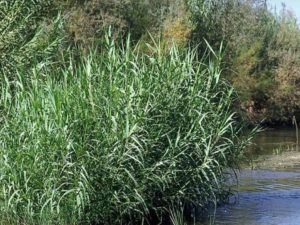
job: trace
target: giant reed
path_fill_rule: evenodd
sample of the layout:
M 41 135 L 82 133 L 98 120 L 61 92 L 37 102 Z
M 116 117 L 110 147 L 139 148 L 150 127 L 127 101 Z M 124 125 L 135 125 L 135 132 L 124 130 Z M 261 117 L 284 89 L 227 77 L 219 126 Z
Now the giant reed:
M 235 92 L 221 78 L 221 73 L 219 53 L 212 52 L 211 56 L 204 59 L 207 63 L 197 61 L 195 52 L 191 50 L 181 53 L 174 45 L 168 53 L 162 51 L 159 45 L 149 46 L 151 54 L 140 53 L 138 48 L 129 47 L 129 42 L 122 47 L 116 47 L 114 42 L 107 38 L 104 49 L 100 52 L 92 52 L 87 56 L 80 56 L 80 63 L 75 64 L 72 58 L 64 63 L 64 68 L 52 70 L 50 66 L 42 68 L 38 67 L 30 71 L 20 69 L 13 80 L 2 77 L 6 82 L 1 83 L 0 171 L 0 220 L 4 223 L 45 224 L 75 224 L 79 222 L 109 224 L 139 223 L 167 217 L 170 208 L 174 206 L 190 205 L 202 207 L 212 201 L 219 201 L 219 196 L 227 190 L 223 187 L 224 170 L 234 166 L 242 150 L 249 140 L 240 140 L 240 128 L 231 107 Z

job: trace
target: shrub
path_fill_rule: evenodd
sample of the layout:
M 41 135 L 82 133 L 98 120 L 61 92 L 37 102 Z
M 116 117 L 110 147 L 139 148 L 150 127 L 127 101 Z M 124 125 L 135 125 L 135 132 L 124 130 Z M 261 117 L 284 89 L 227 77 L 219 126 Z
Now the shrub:
M 66 27 L 76 43 L 79 44 L 84 48 L 88 49 L 103 38 L 106 30 L 111 27 L 113 31 L 115 39 L 126 37 L 130 32 L 131 36 L 131 40 L 137 42 L 142 36 L 142 35 L 149 31 L 156 31 L 160 30 L 163 21 L 171 3 L 167 0 L 152 0 L 148 1 L 132 0 L 118 1 L 120 0 L 91 0 L 89 1 L 74 1 L 67 6 L 65 12 L 67 19 Z
M 206 50 L 204 38 L 215 47 L 222 42 L 227 46 L 227 50 L 225 54 L 226 70 L 226 77 L 233 85 L 237 91 L 240 97 L 241 107 L 246 109 L 253 122 L 261 122 L 264 118 L 266 122 L 287 122 L 292 119 L 292 115 L 299 114 L 299 73 L 297 72 L 299 67 L 299 27 L 293 14 L 289 11 L 283 8 L 280 15 L 272 14 L 267 6 L 267 1 L 255 0 L 221 0 L 212 1 L 200 0 L 189 0 L 188 5 L 192 15 L 191 19 L 194 24 L 195 28 L 192 33 L 192 40 L 195 45 L 199 46 L 200 54 Z
M 187 47 L 189 43 L 189 39 L 193 30 L 193 27 L 191 22 L 190 21 L 190 14 L 188 11 L 185 3 L 181 1 L 177 1 L 177 2 L 176 6 L 173 2 L 173 7 L 170 11 L 163 24 L 162 32 L 163 36 L 163 40 L 167 46 L 172 46 L 172 43 L 175 42 L 177 46 L 183 48 Z

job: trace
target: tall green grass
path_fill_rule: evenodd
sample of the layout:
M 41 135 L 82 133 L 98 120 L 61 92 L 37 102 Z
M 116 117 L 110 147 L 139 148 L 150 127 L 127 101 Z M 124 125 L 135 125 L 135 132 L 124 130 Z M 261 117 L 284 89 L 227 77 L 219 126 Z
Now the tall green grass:
M 44 18 L 50 10 L 53 0 L 0 0 L 0 73 L 5 72 L 6 76 L 10 79 L 15 76 L 16 69 L 23 67 L 27 69 L 42 61 L 49 62 L 53 59 L 57 50 L 63 43 L 63 21 L 60 15 L 52 20 Z M 40 67 L 44 66 L 41 62 Z
M 1 84 L 0 115 L 0 221 L 12 223 L 37 224 L 75 224 L 81 222 L 107 224 L 146 223 L 168 217 L 169 210 L 174 207 L 196 206 L 203 207 L 211 201 L 218 201 L 224 190 L 224 169 L 234 167 L 241 152 L 249 140 L 240 138 L 241 131 L 232 110 L 234 95 L 232 88 L 222 81 L 219 53 L 214 52 L 202 62 L 198 60 L 194 51 L 179 52 L 175 45 L 168 53 L 162 53 L 159 44 L 149 45 L 152 54 L 139 53 L 138 48 L 129 47 L 129 41 L 122 47 L 115 47 L 115 43 L 107 38 L 105 44 L 106 48 L 99 53 L 92 52 L 87 56 L 82 56 L 76 66 L 72 58 L 63 63 L 64 67 L 58 72 L 50 67 L 36 68 L 31 71 L 19 70 L 14 80 L 7 79 Z

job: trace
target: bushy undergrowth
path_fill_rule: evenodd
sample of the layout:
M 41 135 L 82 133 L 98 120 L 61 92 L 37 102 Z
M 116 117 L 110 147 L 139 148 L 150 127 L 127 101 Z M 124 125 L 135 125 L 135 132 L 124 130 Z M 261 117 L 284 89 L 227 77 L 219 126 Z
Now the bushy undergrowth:
M 299 96 L 300 98 L 299 85 L 300 77 L 298 71 L 300 36 L 299 25 L 295 15 L 284 5 L 278 12 L 270 7 L 273 5 L 272 1 L 252 0 L 216 0 L 212 1 L 202 0 L 187 0 L 191 17 L 195 27 L 191 36 L 191 41 L 201 49 L 200 54 L 206 48 L 205 39 L 213 46 L 218 47 L 222 41 L 227 46 L 226 50 L 225 59 L 227 69 L 226 76 L 235 89 L 239 93 L 240 103 L 240 108 L 245 111 L 251 121 L 261 123 L 264 119 L 264 123 L 277 124 L 284 123 L 291 124 L 293 116 L 299 117 Z
M 76 1 L 56 0 L 56 7 L 61 8 L 66 19 L 66 27 L 70 37 L 71 42 L 75 42 L 79 46 L 86 49 L 91 48 L 103 38 L 108 27 L 113 27 L 113 35 L 115 39 L 123 39 L 130 33 L 132 42 L 138 42 L 141 37 L 149 32 L 160 32 L 165 18 L 171 10 L 177 0 L 149 0 L 145 1 L 137 0 L 127 0 L 123 1 L 117 0 L 100 0 Z
M 240 131 L 231 109 L 234 93 L 232 89 L 220 79 L 221 71 L 218 53 L 213 53 L 207 65 L 197 61 L 195 51 L 179 53 L 175 45 L 168 54 L 161 54 L 159 44 L 153 44 L 151 56 L 139 53 L 137 49 L 129 48 L 129 42 L 122 48 L 114 48 L 114 42 L 106 38 L 106 49 L 97 54 L 91 53 L 86 57 L 82 57 L 79 65 L 75 66 L 71 57 L 59 73 L 49 67 L 37 68 L 30 71 L 20 70 L 13 81 L 8 79 L 1 84 L 0 172 L 0 220 L 11 223 L 34 224 L 74 224 L 79 222 L 109 224 L 133 223 L 137 221 L 147 222 L 166 217 L 170 208 L 176 206 L 203 206 L 211 201 L 216 201 L 225 190 L 221 182 L 224 178 L 223 170 L 234 166 L 241 151 L 247 142 L 239 139 Z

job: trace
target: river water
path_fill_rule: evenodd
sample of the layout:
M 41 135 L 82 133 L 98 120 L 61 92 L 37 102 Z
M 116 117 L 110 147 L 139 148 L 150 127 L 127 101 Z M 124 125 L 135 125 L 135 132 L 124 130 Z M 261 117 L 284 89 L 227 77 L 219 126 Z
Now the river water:
M 233 225 L 300 225 L 300 155 L 299 151 L 295 151 L 295 146 L 296 138 L 294 129 L 278 129 L 274 130 L 269 130 L 259 134 L 254 141 L 255 145 L 251 147 L 251 153 L 248 153 L 248 158 L 252 159 L 252 163 L 247 163 L 244 167 L 238 174 L 239 179 L 239 183 L 236 194 L 231 198 L 230 203 L 211 210 L 207 219 L 200 224 Z

